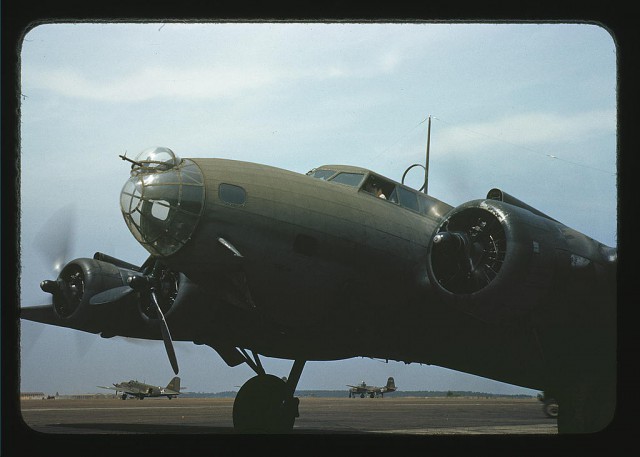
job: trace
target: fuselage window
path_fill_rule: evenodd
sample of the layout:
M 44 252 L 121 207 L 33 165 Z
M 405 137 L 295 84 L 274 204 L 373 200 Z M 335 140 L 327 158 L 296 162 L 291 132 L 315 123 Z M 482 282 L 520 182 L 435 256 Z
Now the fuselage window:
M 359 186 L 362 180 L 364 175 L 361 173 L 354 173 L 342 172 L 337 175 L 331 179 L 331 182 L 335 182 L 355 187 Z
M 318 170 L 314 170 L 307 174 L 310 176 L 317 179 L 327 180 L 337 172 L 333 170 L 322 169 Z
M 222 201 L 229 204 L 236 205 L 243 205 L 246 200 L 246 193 L 245 189 L 239 186 L 223 183 L 219 187 L 219 196 Z

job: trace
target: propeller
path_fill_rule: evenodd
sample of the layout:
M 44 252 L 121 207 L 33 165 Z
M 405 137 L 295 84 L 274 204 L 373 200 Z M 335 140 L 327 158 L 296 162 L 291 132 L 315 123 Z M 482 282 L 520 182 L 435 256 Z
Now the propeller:
M 58 275 L 69 260 L 75 239 L 75 229 L 76 209 L 74 204 L 70 204 L 56 211 L 52 217 L 48 219 L 43 228 L 37 235 L 34 243 L 47 267 L 52 268 Z M 99 293 L 91 297 L 89 301 L 90 305 L 99 305 L 117 301 L 136 291 L 148 294 L 158 317 L 163 341 L 174 373 L 178 375 L 179 369 L 171 335 L 159 302 L 157 293 L 161 288 L 161 280 L 157 274 L 161 264 L 150 256 L 142 266 L 142 271 L 147 271 L 152 264 L 153 266 L 149 274 L 130 277 L 127 285 L 119 286 Z M 42 281 L 41 288 L 51 294 L 59 288 L 59 280 Z M 86 348 L 85 344 L 78 345 Z
M 438 248 L 448 251 L 451 255 L 455 256 L 461 272 L 468 275 L 473 269 L 473 262 L 470 253 L 470 249 L 471 243 L 468 235 L 463 232 L 453 231 L 451 232 L 447 231 L 445 232 L 441 232 L 434 236 L 433 241 Z
M 156 309 L 160 322 L 160 326 L 166 351 L 170 361 L 172 367 L 175 374 L 177 375 L 179 371 L 176 354 L 174 349 L 170 332 L 167 324 L 158 302 L 156 296 L 155 292 L 152 288 L 151 295 L 152 300 L 155 305 Z
M 132 291 L 134 290 L 149 294 L 150 299 L 154 306 L 159 322 L 163 340 L 168 357 L 174 372 L 177 375 L 179 371 L 177 360 L 170 332 L 158 300 L 157 292 L 161 285 L 161 281 L 157 274 L 160 267 L 160 262 L 155 260 L 151 273 L 147 275 L 135 276 L 130 277 L 128 281 L 129 285 L 111 289 L 115 295 L 122 293 L 129 293 L 123 289 L 128 288 Z
M 40 258 L 48 270 L 53 272 L 57 277 L 73 254 L 76 238 L 77 205 L 73 202 L 56 210 L 49 219 L 45 221 L 42 227 L 35 236 L 34 243 Z M 91 348 L 96 340 L 94 336 L 84 332 L 73 332 L 77 354 L 82 359 Z M 50 294 L 59 287 L 57 281 L 44 280 L 45 288 L 50 287 Z M 35 335 L 34 342 L 39 339 L 45 327 L 35 326 L 39 329 Z
M 75 204 L 70 204 L 57 210 L 46 222 L 36 236 L 34 243 L 40 253 L 40 257 L 48 268 L 52 268 L 57 276 L 69 259 L 72 251 L 75 240 L 76 214 L 76 208 Z
M 434 247 L 434 256 L 433 260 L 434 272 L 440 284 L 452 293 L 471 293 L 479 291 L 496 278 L 504 260 L 506 245 L 505 234 L 499 222 L 494 218 L 479 217 L 474 220 L 458 220 L 456 225 L 459 230 L 452 230 L 452 224 L 445 224 L 444 230 L 436 234 L 433 239 Z

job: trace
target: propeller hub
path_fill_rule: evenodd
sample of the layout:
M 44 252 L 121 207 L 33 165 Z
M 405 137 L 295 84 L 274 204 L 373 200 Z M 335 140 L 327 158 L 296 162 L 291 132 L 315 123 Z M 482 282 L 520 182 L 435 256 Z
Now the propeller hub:
M 441 232 L 434 236 L 433 240 L 434 244 L 450 250 L 454 252 L 463 247 L 466 243 L 465 236 L 457 232 L 446 232 Z
M 506 236 L 500 220 L 492 213 L 480 208 L 466 208 L 450 216 L 441 226 L 440 231 L 432 239 L 433 247 L 428 267 L 433 280 L 444 290 L 452 294 L 467 294 L 477 292 L 490 284 L 497 276 L 505 259 L 506 251 Z
M 40 283 L 40 289 L 47 293 L 53 294 L 60 291 L 60 286 L 58 282 L 57 281 L 49 280 L 45 280 Z
M 133 289 L 139 292 L 148 291 L 151 286 L 151 282 L 149 278 L 145 276 L 130 276 L 127 281 L 128 285 Z

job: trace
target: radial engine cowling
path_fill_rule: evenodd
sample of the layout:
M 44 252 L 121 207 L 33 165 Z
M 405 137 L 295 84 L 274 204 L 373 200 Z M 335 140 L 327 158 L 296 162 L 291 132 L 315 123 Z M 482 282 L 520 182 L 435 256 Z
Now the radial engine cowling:
M 590 288 L 601 287 L 603 282 L 610 284 L 616 261 L 616 251 L 564 225 L 524 203 L 497 189 L 492 189 L 484 200 L 473 200 L 457 207 L 448 214 L 437 230 L 428 247 L 427 268 L 430 282 L 445 302 L 486 321 L 504 323 L 528 317 L 559 297 L 568 296 L 567 288 L 572 287 L 585 297 L 590 297 Z
M 129 277 L 141 275 L 141 273 L 135 270 L 118 266 L 108 262 L 89 258 L 78 258 L 67 263 L 55 281 L 43 281 L 40 286 L 44 291 L 53 294 L 53 310 L 60 319 L 78 322 L 85 322 L 99 318 L 106 312 L 114 311 L 114 306 L 120 304 L 120 299 L 115 303 L 90 304 L 91 298 L 101 292 L 112 289 L 128 287 L 127 282 Z

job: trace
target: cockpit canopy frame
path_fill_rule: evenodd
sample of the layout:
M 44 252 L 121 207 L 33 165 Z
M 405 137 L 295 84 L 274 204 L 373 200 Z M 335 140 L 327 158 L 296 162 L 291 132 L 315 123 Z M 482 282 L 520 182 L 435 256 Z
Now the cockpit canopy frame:
M 312 178 L 354 187 L 360 192 L 385 199 L 389 202 L 411 211 L 426 215 L 432 213 L 436 206 L 435 199 L 420 191 L 409 187 L 366 169 L 347 165 L 325 165 L 309 170 L 306 174 Z

